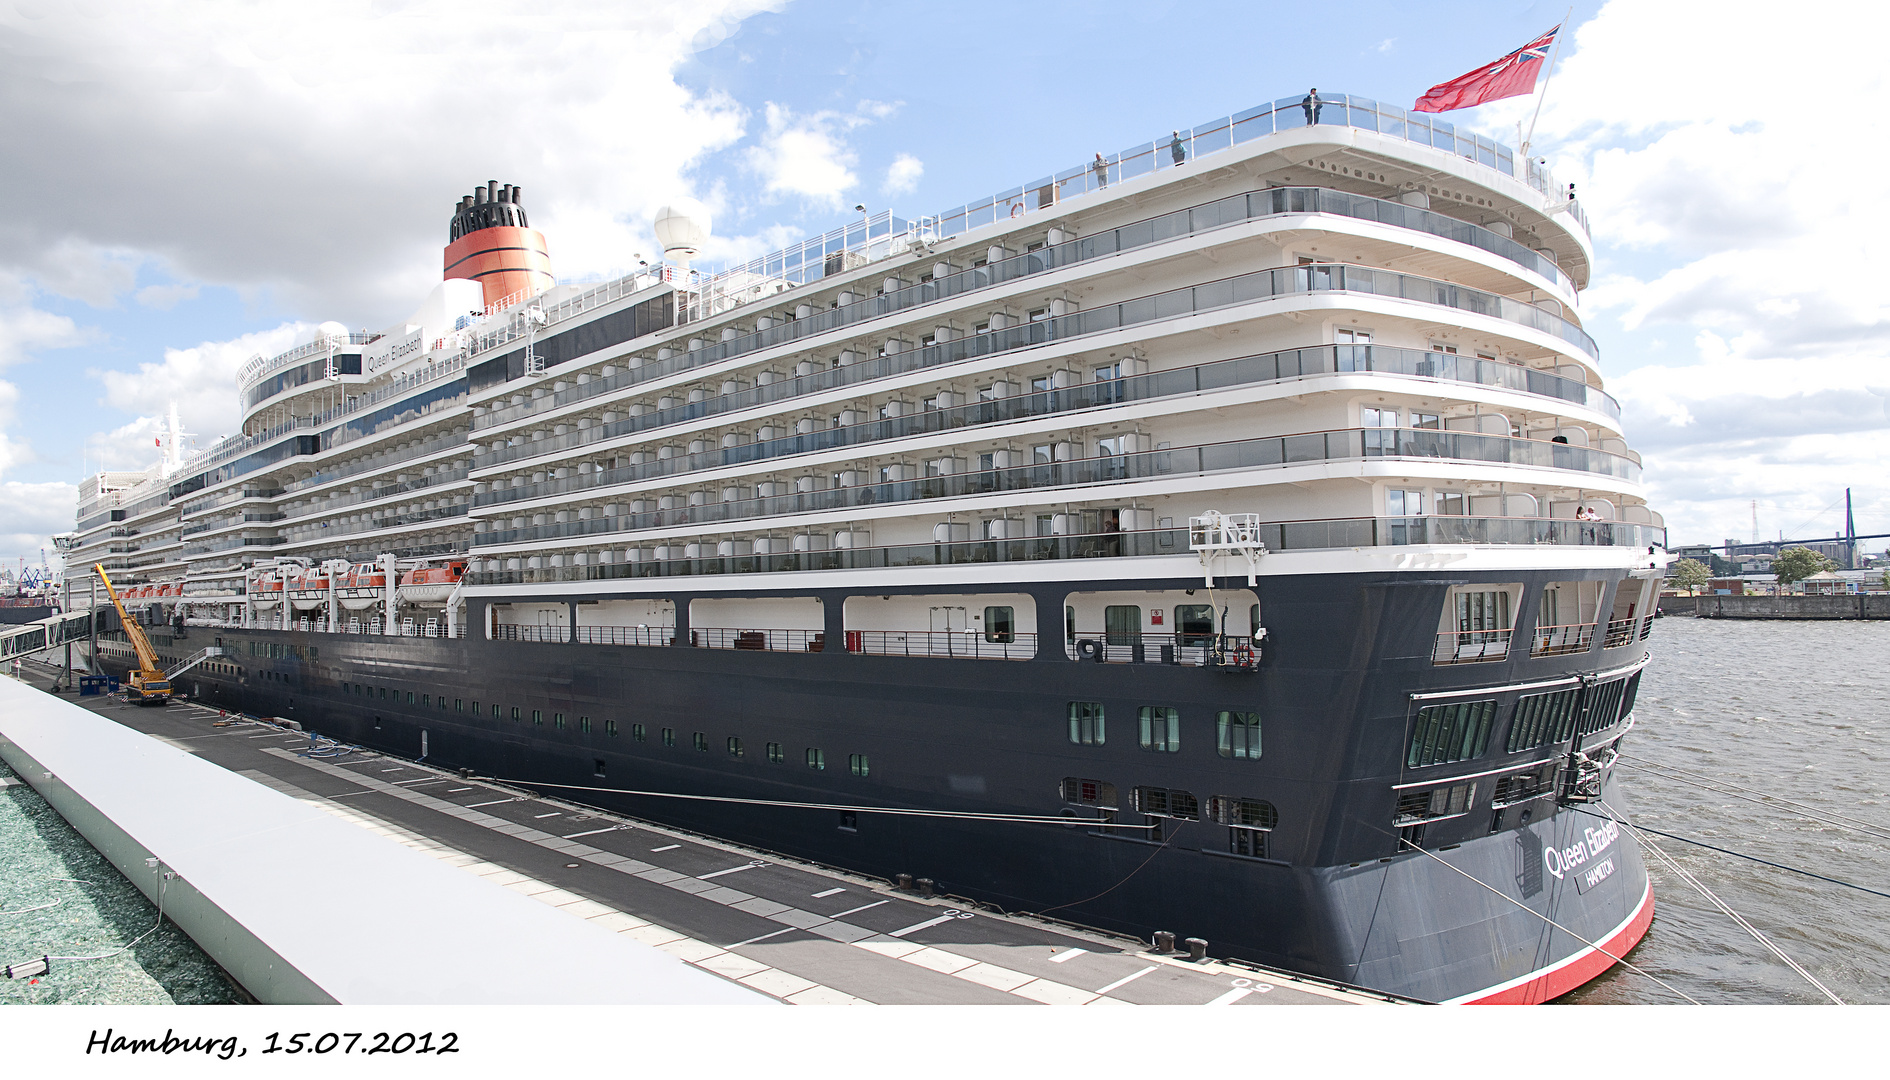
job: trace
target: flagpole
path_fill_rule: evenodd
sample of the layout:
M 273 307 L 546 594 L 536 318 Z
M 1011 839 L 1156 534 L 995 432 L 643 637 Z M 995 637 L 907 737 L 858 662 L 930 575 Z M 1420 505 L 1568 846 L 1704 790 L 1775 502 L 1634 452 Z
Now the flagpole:
M 1546 93 L 1549 82 L 1552 78 L 1556 62 L 1559 57 L 1559 48 L 1572 16 L 1572 4 L 1557 30 L 1555 43 L 1552 47 L 1548 70 L 1545 74 L 1542 90 L 1538 96 L 1538 103 L 1530 124 L 1528 134 L 1522 141 L 1521 151 L 1526 160 L 1529 154 L 1535 126 L 1546 98 Z

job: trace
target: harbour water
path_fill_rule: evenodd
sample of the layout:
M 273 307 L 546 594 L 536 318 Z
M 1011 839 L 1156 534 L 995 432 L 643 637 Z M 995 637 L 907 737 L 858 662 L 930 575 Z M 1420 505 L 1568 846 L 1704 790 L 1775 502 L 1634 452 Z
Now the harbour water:
M 231 1004 L 244 998 L 218 966 L 169 920 L 156 929 L 158 910 L 46 802 L 24 782 L 0 787 L 0 964 L 15 964 L 52 954 L 51 973 L 32 979 L 0 980 L 0 1004 Z M 16 775 L 0 763 L 0 780 L 17 780 Z M 102 957 L 98 959 L 68 960 L 60 957 Z
M 1612 807 L 1637 824 L 1890 893 L 1890 664 L 1890 625 L 1870 623 L 1745 622 L 1662 618 L 1651 641 L 1655 659 L 1644 680 L 1622 762 L 1626 804 Z M 91 955 L 113 951 L 152 927 L 156 909 L 29 788 L 15 784 L 0 792 L 0 958 L 9 963 L 42 955 Z M 1890 900 L 1657 836 L 1653 842 L 1838 996 L 1854 1003 L 1890 1003 Z M 1818 1003 L 1827 999 L 1650 852 L 1658 908 L 1653 928 L 1629 960 L 1685 994 L 1705 1003 Z M 55 963 L 52 976 L 33 983 L 0 981 L 0 1000 L 9 1003 L 223 1003 L 241 999 L 219 968 L 168 922 L 130 950 L 104 960 Z M 1562 1001 L 1591 1004 L 1674 1003 L 1680 999 L 1649 978 L 1618 967 Z M 1784 799 L 1855 825 L 1852 829 L 1806 818 Z M 57 900 L 59 904 L 33 913 L 21 910 Z
M 1637 726 L 1623 745 L 1624 815 L 1651 828 L 1890 893 L 1890 625 L 1865 622 L 1752 622 L 1675 617 L 1659 620 L 1651 641 L 1653 656 L 1636 704 Z M 1890 900 L 1657 836 L 1659 847 L 1845 1002 L 1890 1003 Z M 1656 892 L 1656 918 L 1630 961 L 1702 1003 L 1816 1003 L 1828 1000 L 1650 852 L 1647 859 Z M 1564 999 L 1568 1003 L 1653 1003 L 1679 1000 L 1656 982 L 1618 967 Z M 1785 799 L 1854 825 L 1851 830 L 1809 819 Z

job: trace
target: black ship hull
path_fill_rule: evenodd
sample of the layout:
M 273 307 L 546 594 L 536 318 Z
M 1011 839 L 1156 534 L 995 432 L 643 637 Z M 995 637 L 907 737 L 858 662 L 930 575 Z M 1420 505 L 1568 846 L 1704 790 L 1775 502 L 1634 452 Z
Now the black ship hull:
M 1405 763 L 1416 696 L 1486 688 L 1507 720 L 1527 686 L 1630 669 L 1645 656 L 1641 641 L 1531 658 L 1525 616 L 1506 660 L 1438 666 L 1432 651 L 1448 586 L 1483 577 L 1537 587 L 1551 579 L 1623 580 L 1618 570 L 1435 575 L 1391 573 L 1262 578 L 1257 589 L 1270 635 L 1257 669 L 1070 660 L 1054 636 L 1036 660 L 1011 662 L 690 647 L 686 626 L 669 647 L 486 641 L 482 600 L 472 601 L 474 638 L 436 639 L 190 627 L 168 644 L 177 657 L 220 643 L 227 656 L 178 678 L 178 689 L 217 707 L 289 718 L 335 739 L 517 783 L 573 800 L 868 874 L 933 878 L 942 892 L 1148 938 L 1157 929 L 1209 940 L 1212 953 L 1432 1001 L 1546 1001 L 1597 975 L 1640 938 L 1653 914 L 1648 879 L 1634 840 L 1604 820 L 1619 798 L 1605 771 L 1577 798 L 1559 781 L 1534 799 L 1493 806 L 1485 785 L 1464 812 L 1410 826 L 1398 817 L 1403 790 L 1569 759 L 1574 751 L 1616 739 L 1630 723 L 1631 699 L 1606 729 L 1507 754 L 1500 721 L 1483 758 L 1414 769 Z M 624 790 L 819 804 L 1066 817 L 1064 825 L 894 815 L 618 794 Z M 1213 719 L 1223 709 L 1261 713 L 1264 751 L 1251 761 L 1217 755 Z M 1179 753 L 1153 753 L 1139 746 L 1134 718 L 1143 704 L 1176 708 L 1184 731 Z M 1210 818 L 1215 797 L 1264 800 L 1278 812 L 1263 840 Z M 1006 586 L 1036 596 L 1040 626 L 1061 626 L 1064 596 L 1099 584 L 1082 580 Z M 1098 702 L 1111 723 L 1100 746 L 1073 743 L 1067 724 L 1070 702 Z M 1195 812 L 1140 813 L 1128 793 L 1137 787 L 1192 795 Z M 1109 581 L 1110 589 L 1199 589 L 1200 579 Z M 1085 780 L 1122 793 L 1087 806 L 1071 795 Z M 833 633 L 847 591 L 823 594 Z M 101 656 L 109 671 L 124 668 L 121 647 Z M 661 595 L 686 612 L 689 591 Z

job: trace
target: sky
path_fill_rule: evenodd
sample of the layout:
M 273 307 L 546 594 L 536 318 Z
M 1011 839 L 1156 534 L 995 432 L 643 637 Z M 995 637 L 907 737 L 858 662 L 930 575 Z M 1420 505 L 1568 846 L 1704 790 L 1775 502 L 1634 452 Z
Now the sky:
M 562 276 L 610 275 L 653 255 L 652 213 L 675 197 L 698 197 L 714 214 L 714 237 L 697 266 L 744 260 L 849 220 L 855 203 L 917 217 L 1311 86 L 1407 105 L 1426 89 L 1503 55 L 1564 18 L 1567 3 L 915 3 L 856 0 L 690 0 L 684 3 L 333 0 L 329 4 L 22 0 L 0 10 L 0 162 L 0 567 L 37 561 L 49 534 L 72 528 L 77 481 L 91 471 L 149 466 L 158 419 L 173 400 L 201 446 L 236 428 L 235 370 L 251 355 L 281 352 L 323 320 L 376 330 L 408 315 L 436 280 L 453 202 L 486 179 L 517 184 Z M 1882 65 L 1835 51 L 1840 40 L 1880 41 L 1890 17 L 1880 5 L 1820 4 L 1818 19 L 1780 19 L 1775 5 L 1577 2 L 1531 145 L 1585 203 L 1595 230 L 1597 274 L 1580 308 L 1674 544 L 1751 537 L 1754 501 L 1762 535 L 1801 538 L 1841 530 L 1843 489 L 1853 488 L 1859 532 L 1890 532 L 1890 277 L 1870 253 L 1890 250 L 1890 174 L 1868 162 L 1885 135 Z M 1528 97 L 1450 115 L 1513 146 L 1537 102 Z

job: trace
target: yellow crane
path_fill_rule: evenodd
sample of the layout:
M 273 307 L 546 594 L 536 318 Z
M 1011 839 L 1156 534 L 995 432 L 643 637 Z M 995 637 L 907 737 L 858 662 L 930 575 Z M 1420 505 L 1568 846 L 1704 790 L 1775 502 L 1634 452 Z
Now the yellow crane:
M 121 624 L 138 657 L 138 667 L 130 672 L 128 679 L 128 699 L 140 705 L 166 705 L 172 696 L 171 684 L 166 677 L 154 649 L 138 623 L 130 617 L 102 565 L 98 564 L 95 568 L 121 618 Z

